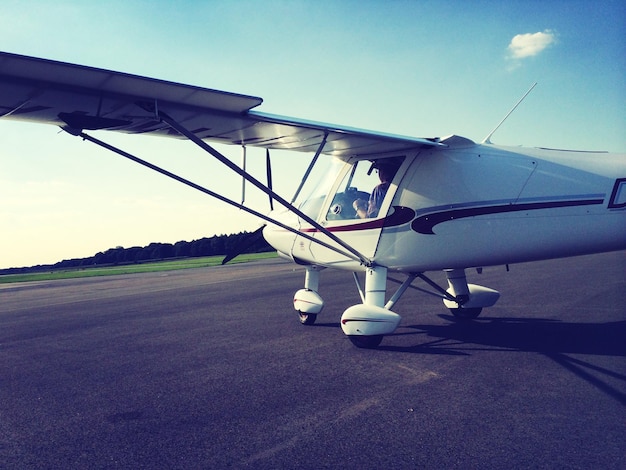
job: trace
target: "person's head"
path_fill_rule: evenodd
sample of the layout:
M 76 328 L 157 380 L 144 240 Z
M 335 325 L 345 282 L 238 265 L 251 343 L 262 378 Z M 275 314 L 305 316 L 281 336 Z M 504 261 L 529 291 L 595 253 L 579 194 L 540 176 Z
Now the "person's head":
M 378 174 L 381 182 L 391 182 L 398 168 L 389 164 L 379 164 L 378 167 Z

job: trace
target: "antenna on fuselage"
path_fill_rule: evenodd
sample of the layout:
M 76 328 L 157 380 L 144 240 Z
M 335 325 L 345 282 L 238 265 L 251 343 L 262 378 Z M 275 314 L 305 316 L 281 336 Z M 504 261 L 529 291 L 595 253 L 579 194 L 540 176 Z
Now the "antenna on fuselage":
M 536 81 L 530 88 L 520 99 L 506 115 L 490 133 L 483 139 L 481 143 L 486 144 L 491 144 L 490 138 L 509 116 L 518 106 L 526 97 L 533 89 L 537 85 Z

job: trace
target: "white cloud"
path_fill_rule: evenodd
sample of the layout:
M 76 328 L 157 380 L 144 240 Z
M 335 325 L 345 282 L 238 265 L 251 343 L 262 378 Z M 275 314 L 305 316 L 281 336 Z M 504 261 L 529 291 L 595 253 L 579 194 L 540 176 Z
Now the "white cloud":
M 542 32 L 519 34 L 513 37 L 508 47 L 509 57 L 513 59 L 522 59 L 538 55 L 538 54 L 556 41 L 555 34 L 550 30 L 546 30 Z

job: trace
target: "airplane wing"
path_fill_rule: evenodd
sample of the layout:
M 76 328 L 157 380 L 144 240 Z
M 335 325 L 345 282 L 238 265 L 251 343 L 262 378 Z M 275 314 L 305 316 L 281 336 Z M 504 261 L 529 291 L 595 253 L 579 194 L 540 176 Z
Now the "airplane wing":
M 377 154 L 443 145 L 439 140 L 399 136 L 261 113 L 253 110 L 263 102 L 262 98 L 215 90 L 67 63 L 0 52 L 0 117 L 52 124 L 62 127 L 80 130 L 107 130 L 135 134 L 145 134 L 173 137 L 183 137 L 156 115 L 163 112 L 204 140 L 220 143 L 309 152 L 316 152 L 326 135 L 326 141 L 322 153 L 340 156 Z

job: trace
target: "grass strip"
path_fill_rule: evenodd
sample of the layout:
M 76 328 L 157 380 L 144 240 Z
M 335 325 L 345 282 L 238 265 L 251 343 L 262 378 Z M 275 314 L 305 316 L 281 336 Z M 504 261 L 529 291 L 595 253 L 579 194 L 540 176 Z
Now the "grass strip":
M 187 258 L 168 261 L 160 261 L 114 266 L 101 266 L 61 269 L 33 273 L 0 275 L 0 284 L 20 282 L 41 281 L 89 277 L 166 271 L 208 267 L 220 265 L 224 256 L 217 256 L 194 258 Z M 233 264 L 278 257 L 274 251 L 265 253 L 243 254 L 232 260 L 229 264 Z

